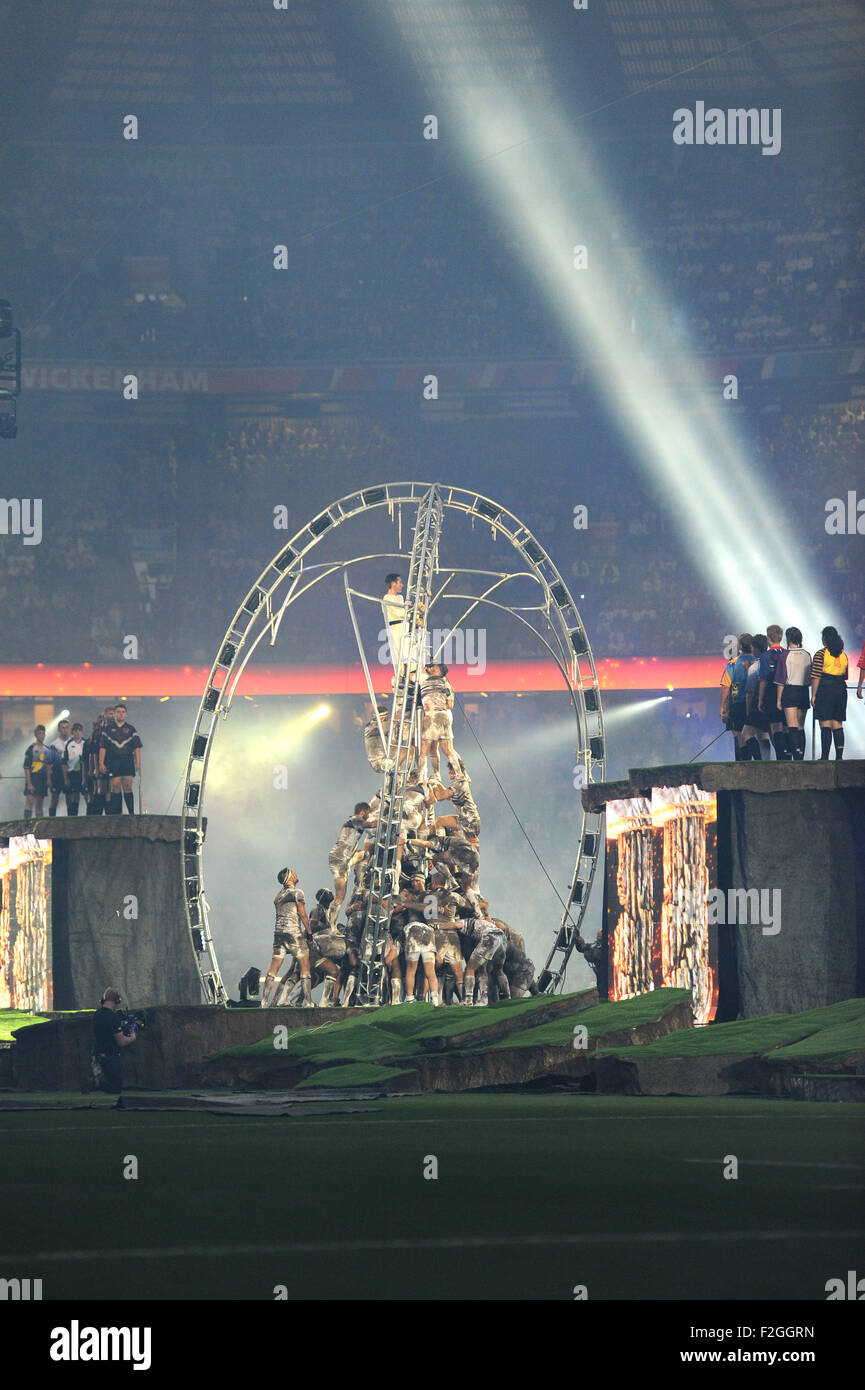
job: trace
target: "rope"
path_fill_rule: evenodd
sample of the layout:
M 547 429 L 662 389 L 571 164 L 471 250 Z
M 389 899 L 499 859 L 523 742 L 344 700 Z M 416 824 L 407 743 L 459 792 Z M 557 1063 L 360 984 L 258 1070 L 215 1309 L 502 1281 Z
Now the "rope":
M 467 718 L 464 705 L 458 693 L 454 692 L 466 723 L 498 787 L 536 859 L 543 873 L 551 887 L 565 915 L 570 918 L 569 905 L 566 905 L 537 851 L 532 841 L 504 788 L 476 732 Z

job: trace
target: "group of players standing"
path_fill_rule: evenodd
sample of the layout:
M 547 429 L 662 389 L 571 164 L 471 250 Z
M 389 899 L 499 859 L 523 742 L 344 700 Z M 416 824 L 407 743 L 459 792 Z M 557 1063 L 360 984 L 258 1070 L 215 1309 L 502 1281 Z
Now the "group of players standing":
M 56 817 L 60 798 L 64 799 L 68 816 L 77 816 L 83 796 L 87 815 L 122 814 L 124 802 L 129 814 L 135 814 L 133 780 L 140 772 L 141 740 L 135 728 L 128 721 L 126 704 L 107 706 L 93 722 L 91 734 L 85 739 L 83 725 L 64 719 L 59 720 L 57 736 L 49 743 L 45 743 L 46 727 L 39 724 L 34 730 L 34 741 L 26 749 L 23 762 L 25 786 L 25 819 L 43 816 L 44 798 L 50 795 L 48 816 Z
M 778 760 L 804 760 L 806 748 L 805 719 L 810 707 L 821 731 L 821 760 L 827 760 L 834 742 L 836 760 L 843 758 L 849 664 L 843 640 L 834 627 L 826 626 L 821 633 L 822 646 L 813 657 L 802 645 L 802 631 L 793 625 L 785 630 L 786 648 L 781 646 L 782 628 L 769 624 L 765 634 L 742 633 L 738 639 L 738 654 L 727 663 L 721 681 L 720 717 L 734 735 L 736 760 L 770 759 L 770 741 Z M 865 674 L 865 646 L 858 662 L 859 676 L 857 695 L 862 699 Z
M 468 1006 L 537 992 L 534 965 L 526 958 L 524 937 L 492 913 L 479 888 L 481 822 L 466 766 L 453 745 L 454 693 L 445 663 L 433 661 L 408 670 L 409 707 L 421 709 L 419 741 L 413 737 L 399 754 L 401 766 L 408 759 L 408 779 L 404 791 L 394 867 L 386 872 L 385 898 L 391 921 L 380 947 L 388 1001 L 395 1006 L 428 996 L 432 1005 L 457 1002 Z M 319 889 L 309 915 L 296 870 L 279 870 L 273 957 L 262 988 L 261 1005 L 312 1004 L 312 989 L 323 980 L 320 1007 L 351 1003 L 357 985 L 361 943 L 368 910 L 376 832 L 384 812 L 379 790 L 367 801 L 359 801 L 340 829 L 328 859 L 334 890 Z M 371 769 L 381 775 L 394 771 L 397 749 L 388 706 L 379 704 L 363 728 L 364 751 Z M 397 575 L 389 575 L 387 601 L 401 585 Z M 454 811 L 437 817 L 436 806 L 449 800 Z M 441 780 L 441 755 L 446 758 L 449 786 Z M 281 979 L 279 973 L 287 957 L 290 966 Z M 347 888 L 353 874 L 352 892 L 346 904 Z

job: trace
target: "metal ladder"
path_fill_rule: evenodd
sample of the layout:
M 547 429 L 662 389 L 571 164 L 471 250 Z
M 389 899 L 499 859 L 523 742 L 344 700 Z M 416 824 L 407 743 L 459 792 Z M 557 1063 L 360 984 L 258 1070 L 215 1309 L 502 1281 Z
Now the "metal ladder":
M 358 997 L 360 1004 L 381 1004 L 384 981 L 384 945 L 398 889 L 396 870 L 398 844 L 405 793 L 415 760 L 419 758 L 420 725 L 415 697 L 425 657 L 427 622 L 433 577 L 438 567 L 438 550 L 444 511 L 438 487 L 434 484 L 420 501 L 415 524 L 391 715 L 389 756 L 394 766 L 383 775 L 379 816 L 372 853 L 368 904 L 360 950 Z

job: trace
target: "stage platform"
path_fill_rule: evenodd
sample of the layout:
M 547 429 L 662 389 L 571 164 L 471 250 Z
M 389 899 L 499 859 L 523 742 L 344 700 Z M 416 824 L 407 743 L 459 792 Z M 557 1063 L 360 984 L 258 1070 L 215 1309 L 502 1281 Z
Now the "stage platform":
M 144 1010 L 147 1025 L 134 1044 L 123 1050 L 125 1086 L 150 1090 L 187 1089 L 214 1084 L 207 1057 L 227 1048 L 248 1045 L 274 1038 L 274 1028 L 313 1028 L 364 1012 L 358 1009 L 234 1008 L 200 1005 L 155 1007 Z M 78 1091 L 89 1078 L 92 1043 L 92 1015 L 56 1015 L 44 1023 L 23 1028 L 16 1038 L 12 1061 L 14 1085 L 19 1090 Z
M 81 1009 L 96 1007 L 106 986 L 115 986 L 139 1008 L 157 1004 L 199 1004 L 201 987 L 185 919 L 180 858 L 181 817 L 125 814 L 118 816 L 49 817 L 0 823 L 0 848 L 16 847 L 21 863 L 4 878 L 12 908 L 10 959 L 0 962 L 4 974 L 2 1005 L 25 1008 Z M 51 847 L 40 858 L 25 855 L 28 835 Z M 26 972 L 16 967 L 15 963 L 26 959 Z M 34 892 L 37 874 L 41 892 Z
M 861 1101 L 865 1084 L 865 999 L 854 999 L 805 1013 L 695 1027 L 688 991 L 663 989 L 612 1004 L 599 1001 L 596 990 L 502 1002 L 483 1008 L 435 1008 L 426 1004 L 375 1009 L 241 1009 L 166 1007 L 147 1010 L 147 1029 L 124 1054 L 124 1100 L 134 1108 L 222 1107 L 223 1113 L 242 1113 L 226 1102 L 226 1095 L 275 1097 L 262 1113 L 295 1113 L 306 1100 L 487 1090 L 576 1091 L 586 1094 L 709 1096 L 755 1095 L 801 1100 Z M 92 1015 L 73 1013 L 14 1029 L 14 1042 L 0 1050 L 0 1108 L 45 1104 L 103 1104 L 106 1098 L 89 1091 Z

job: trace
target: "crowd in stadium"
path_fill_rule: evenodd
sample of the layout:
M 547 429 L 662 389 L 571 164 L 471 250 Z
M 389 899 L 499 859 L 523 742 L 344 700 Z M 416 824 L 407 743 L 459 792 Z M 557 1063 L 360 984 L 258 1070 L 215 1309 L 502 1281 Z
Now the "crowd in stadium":
M 322 358 L 574 355 L 574 345 L 543 307 L 532 282 L 527 249 L 509 223 L 489 213 L 489 239 L 477 238 L 479 209 L 456 176 L 391 202 L 388 195 L 417 182 L 417 151 L 407 147 L 245 148 L 240 179 L 236 151 L 205 149 L 192 167 L 183 152 L 138 152 L 134 178 L 122 154 L 17 145 L 6 153 L 9 195 L 0 208 L 0 253 L 30 358 L 105 359 L 135 349 L 136 361 L 274 362 Z M 664 504 L 624 461 L 605 457 L 603 470 L 582 466 L 581 439 L 546 450 L 550 422 L 472 421 L 427 430 L 355 410 L 352 414 L 210 421 L 194 440 L 187 426 L 147 425 L 134 436 L 103 434 L 104 456 L 66 427 L 45 438 L 54 477 L 66 480 L 61 498 L 44 493 L 46 545 L 5 545 L 0 556 L 0 638 L 6 661 L 117 661 L 126 634 L 136 635 L 142 660 L 208 662 L 238 598 L 286 534 L 272 529 L 273 506 L 291 501 L 292 515 L 307 520 L 306 483 L 328 474 L 338 494 L 384 477 L 461 479 L 462 465 L 490 458 L 488 495 L 503 496 L 502 480 L 543 472 L 543 500 L 530 489 L 512 505 L 553 557 L 576 596 L 597 656 L 688 655 L 719 649 L 730 620 L 700 577 Z M 794 168 L 740 160 L 735 150 L 714 150 L 711 167 L 648 151 L 628 172 L 628 204 L 613 214 L 606 257 L 623 255 L 620 282 L 639 336 L 652 277 L 670 301 L 673 334 L 695 351 L 758 351 L 843 345 L 865 337 L 861 306 L 865 230 L 860 163 L 847 154 L 812 159 L 804 146 Z M 861 464 L 865 407 L 819 407 L 804 400 L 800 407 L 739 417 L 744 451 L 767 476 L 831 605 L 827 622 L 852 614 L 846 637 L 852 647 L 865 637 L 865 580 L 854 556 L 855 536 L 835 536 L 828 551 L 823 506 L 830 496 L 845 497 Z M 292 614 L 292 643 L 300 661 L 343 661 L 349 635 L 310 602 Z M 525 635 L 492 611 L 486 615 L 488 660 L 532 655 Z M 495 567 L 503 552 L 479 526 L 470 539 L 476 563 Z M 29 496 L 32 482 L 10 461 L 4 492 Z M 289 246 L 289 271 L 270 269 L 276 243 Z M 106 460 L 122 458 L 115 489 L 105 488 Z M 230 516 L 204 500 L 224 491 L 234 500 Z M 590 508 L 586 532 L 572 528 L 575 503 Z M 611 186 L 615 184 L 616 145 L 609 147 Z
M 484 490 L 501 497 L 501 477 L 518 476 L 526 458 L 537 457 L 537 426 L 509 421 L 430 435 L 420 456 L 407 429 L 355 417 L 247 420 L 212 432 L 196 460 L 188 442 L 167 425 L 123 437 L 122 487 L 109 497 L 103 485 L 112 436 L 105 435 L 105 458 L 83 456 L 74 435 L 62 428 L 46 435 L 53 477 L 68 477 L 71 485 L 44 497 L 44 541 L 41 545 L 5 544 L 0 553 L 0 636 L 6 661 L 119 661 L 125 636 L 136 635 L 140 659 L 155 661 L 210 661 L 246 585 L 290 536 L 274 527 L 273 507 L 287 504 L 299 526 L 321 505 L 303 502 L 306 480 L 326 473 L 335 479 L 334 494 L 389 476 L 460 478 L 460 459 L 485 449 L 498 463 Z M 529 494 L 513 508 L 550 553 L 577 599 L 597 657 L 686 656 L 720 650 L 730 620 L 698 574 L 667 511 L 641 482 L 612 459 L 601 476 L 589 469 L 577 484 L 574 445 L 569 459 L 554 447 L 542 462 L 548 480 L 543 503 Z M 857 475 L 865 434 L 865 406 L 780 411 L 758 417 L 750 435 L 754 461 L 778 490 L 782 513 L 797 517 L 797 538 L 835 606 L 826 619 L 853 615 L 847 638 L 852 647 L 865 638 L 865 577 L 856 561 L 857 535 L 827 536 L 825 504 L 833 496 L 845 498 Z M 292 609 L 291 654 L 300 661 L 344 661 L 353 643 L 348 625 L 328 620 L 312 596 Z M 485 614 L 487 660 L 534 656 L 533 641 L 502 614 Z M 478 523 L 464 538 L 478 567 L 500 568 L 514 554 Z M 34 478 L 17 474 L 11 457 L 5 484 L 8 495 L 31 495 Z M 138 548 L 140 527 L 160 540 L 159 564 Z M 233 499 L 231 512 L 203 505 L 201 487 Z M 586 530 L 573 529 L 573 505 L 588 506 Z M 180 504 L 189 524 L 177 525 L 172 511 Z
M 528 232 L 521 236 L 491 205 L 481 208 L 457 176 L 433 181 L 410 148 L 344 149 L 314 154 L 257 149 L 198 152 L 194 166 L 177 154 L 139 155 L 133 178 L 123 157 L 77 150 L 10 151 L 7 186 L 12 190 L 0 209 L 0 262 L 13 267 L 9 292 L 21 306 L 32 356 L 101 359 L 134 351 L 137 361 L 258 362 L 329 359 L 575 356 L 575 340 L 536 297 Z M 619 282 L 635 336 L 654 328 L 646 319 L 653 286 L 666 298 L 674 343 L 700 351 L 771 351 L 859 342 L 864 335 L 865 183 L 859 159 L 802 157 L 793 171 L 751 164 L 720 148 L 698 168 L 649 150 L 627 173 L 627 199 L 612 213 L 608 246 L 597 250 Z M 273 247 L 287 246 L 288 269 L 273 270 Z M 609 151 L 615 184 L 616 149 Z M 411 197 L 392 196 L 416 185 Z

